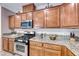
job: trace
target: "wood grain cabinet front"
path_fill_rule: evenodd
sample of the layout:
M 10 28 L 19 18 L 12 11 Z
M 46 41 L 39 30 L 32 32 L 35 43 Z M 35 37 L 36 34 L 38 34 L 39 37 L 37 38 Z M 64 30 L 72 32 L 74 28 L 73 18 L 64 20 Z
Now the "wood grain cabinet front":
M 29 13 L 23 13 L 21 14 L 21 18 L 22 22 L 24 20 L 32 20 L 32 12 L 27 12 Z
M 47 43 L 43 43 L 35 41 L 30 41 L 30 45 L 29 43 L 30 47 L 29 46 L 30 51 L 30 56 L 75 56 L 75 54 L 71 52 L 68 48 L 62 45 L 51 44 Z
M 14 39 L 9 39 L 9 52 L 13 53 L 14 51 Z
M 11 16 L 9 16 L 9 27 L 10 29 L 14 29 L 15 27 L 15 22 L 14 24 L 15 20 L 15 16 L 13 15 Z
M 61 56 L 61 50 L 60 50 L 60 46 L 58 45 L 58 48 L 56 48 L 57 46 L 55 47 L 55 45 L 50 46 L 50 44 L 45 44 L 46 43 L 36 42 L 36 41 L 30 41 L 30 48 L 29 48 L 30 49 L 30 56 Z M 55 47 L 55 49 L 52 49 L 52 46 L 54 46 L 53 48 Z M 59 49 L 58 51 L 57 49 Z
M 4 37 L 2 39 L 2 48 L 4 51 L 8 51 L 9 49 L 9 45 L 8 47 L 9 43 L 8 44 L 9 39 Z
M 61 56 L 61 51 L 54 50 L 50 49 L 44 49 L 44 55 L 47 56 Z
M 52 44 L 44 43 L 43 45 L 44 49 L 45 53 L 44 51 L 45 55 L 46 56 L 61 56 L 61 46 L 59 45 Z
M 75 4 L 70 4 L 62 5 L 60 8 L 60 17 L 61 23 L 61 27 L 74 27 L 79 25 L 79 24 L 78 20 L 79 22 L 78 17 L 78 9 L 77 4 L 73 3 Z
M 43 56 L 44 54 L 43 48 L 42 47 L 34 46 L 30 46 L 30 56 Z
M 41 11 L 37 11 L 33 12 L 33 24 L 34 28 L 43 28 L 44 26 L 45 15 L 43 10 L 39 10 Z
M 60 27 L 58 26 L 60 26 L 59 23 L 59 7 L 53 7 L 55 8 L 50 8 L 46 10 L 46 28 Z
M 13 38 L 9 38 L 3 37 L 2 40 L 2 46 L 3 50 L 9 52 L 14 53 L 14 39 Z
M 20 28 L 21 26 L 21 14 L 16 14 L 15 17 L 15 28 Z

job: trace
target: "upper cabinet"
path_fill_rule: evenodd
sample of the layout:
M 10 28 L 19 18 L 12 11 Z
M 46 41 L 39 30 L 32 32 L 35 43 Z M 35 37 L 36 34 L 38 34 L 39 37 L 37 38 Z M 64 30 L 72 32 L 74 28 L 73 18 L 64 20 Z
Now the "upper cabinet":
M 27 16 L 26 13 L 23 13 L 22 15 L 21 13 L 22 21 L 27 19 L 26 16 Z
M 16 16 L 15 14 L 15 28 L 20 28 L 21 26 L 21 14 L 17 14 Z
M 32 20 L 32 12 L 28 12 L 26 17 L 28 21 L 29 20 Z
M 44 10 L 39 10 L 41 11 L 37 11 L 33 12 L 33 22 L 34 28 L 43 28 L 44 27 L 44 23 L 45 17 Z
M 65 4 L 67 5 L 62 5 L 60 8 L 60 17 L 61 23 L 61 27 L 73 27 L 78 26 L 78 20 L 79 22 L 78 17 L 78 9 L 77 4 Z
M 27 12 L 29 13 L 25 13 L 21 14 L 22 20 L 32 20 L 32 12 Z
M 30 12 L 35 10 L 35 6 L 32 2 L 32 4 L 30 4 L 23 6 L 23 12 Z
M 46 10 L 46 27 L 48 28 L 59 27 L 59 8 L 57 7 L 53 8 L 50 8 Z
M 33 18 L 33 28 L 60 28 L 58 27 L 63 28 L 78 28 L 79 26 L 79 18 L 78 20 L 79 16 L 78 18 L 79 13 L 78 8 L 79 10 L 79 4 L 75 3 L 71 4 L 73 3 L 66 3 L 68 4 L 63 4 L 59 6 L 52 7 L 47 9 L 34 11 L 33 10 L 28 12 L 25 11 L 25 6 L 24 9 L 24 13 L 18 14 L 14 16 L 10 16 L 9 19 L 10 28 L 20 28 L 21 24 L 21 21 L 24 20 L 32 20 Z M 27 6 L 26 9 L 29 9 Z M 32 7 L 34 6 L 32 5 L 31 5 Z
M 11 15 L 13 16 L 9 16 L 9 27 L 10 29 L 14 29 L 15 25 L 14 23 L 15 21 L 15 16 Z
M 59 8 L 55 7 L 56 8 L 51 8 L 43 10 L 37 11 L 33 13 L 34 26 L 35 27 L 45 28 L 43 27 L 48 28 L 59 27 Z

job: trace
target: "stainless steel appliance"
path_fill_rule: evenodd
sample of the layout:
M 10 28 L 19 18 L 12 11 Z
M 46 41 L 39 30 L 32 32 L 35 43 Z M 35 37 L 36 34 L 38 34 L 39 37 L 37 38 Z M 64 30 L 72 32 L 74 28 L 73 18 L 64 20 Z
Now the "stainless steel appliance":
M 21 28 L 24 29 L 32 28 L 32 22 L 33 24 L 32 20 L 23 20 L 21 23 Z
M 18 37 L 15 39 L 14 50 L 15 54 L 17 54 L 25 56 L 25 55 L 28 56 L 29 54 L 29 39 L 35 36 L 35 32 L 26 32 L 25 31 L 24 36 Z

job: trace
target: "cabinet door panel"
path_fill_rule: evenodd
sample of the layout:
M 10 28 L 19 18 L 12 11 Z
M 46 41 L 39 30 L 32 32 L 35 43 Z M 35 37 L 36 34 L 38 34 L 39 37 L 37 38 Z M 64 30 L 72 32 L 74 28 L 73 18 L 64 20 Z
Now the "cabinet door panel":
M 9 48 L 8 44 L 9 46 L 8 39 L 9 38 L 1 38 L 3 39 L 2 42 L 3 40 L 2 44 L 3 42 L 2 46 L 3 44 L 3 49 L 4 51 L 8 51 Z
M 9 16 L 9 28 L 14 29 L 14 28 L 15 24 L 14 26 L 15 18 L 14 16 Z
M 60 10 L 60 14 L 61 24 L 62 27 L 73 26 L 77 26 L 78 24 L 78 17 L 77 12 L 78 14 L 77 5 L 78 4 L 66 4 L 68 5 L 61 6 Z
M 44 49 L 45 53 L 44 51 L 45 55 L 46 56 L 61 56 L 61 51 L 59 51 L 48 49 Z
M 49 9 L 48 9 L 46 13 L 47 13 L 46 20 L 46 27 L 51 27 L 49 28 L 55 27 L 59 27 L 59 8 L 51 8 Z
M 26 16 L 27 18 L 26 13 L 23 14 L 21 14 L 22 20 L 22 21 L 27 19 Z
M 27 20 L 32 20 L 32 12 L 28 12 L 30 13 L 27 13 Z
M 44 54 L 42 47 L 32 46 L 30 46 L 30 56 L 43 56 L 43 52 Z
M 67 56 L 75 56 L 68 48 L 67 50 Z
M 16 16 L 15 14 L 15 28 L 20 28 L 21 24 L 21 14 L 17 14 Z
M 9 39 L 9 52 L 13 53 L 14 51 L 14 39 Z
M 38 28 L 43 28 L 44 26 L 44 22 L 45 18 L 43 17 L 45 17 L 43 9 L 42 11 L 37 11 L 33 13 L 33 15 L 34 27 L 36 28 L 40 27 Z

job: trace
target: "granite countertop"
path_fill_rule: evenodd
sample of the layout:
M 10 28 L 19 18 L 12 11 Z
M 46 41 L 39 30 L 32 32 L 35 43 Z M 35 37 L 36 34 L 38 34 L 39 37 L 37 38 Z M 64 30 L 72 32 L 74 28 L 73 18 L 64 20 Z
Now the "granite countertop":
M 55 40 L 51 40 L 44 38 L 46 39 L 42 39 L 37 37 L 34 37 L 29 40 L 40 42 L 45 43 L 47 43 L 56 44 L 65 46 L 70 50 L 77 56 L 79 56 L 79 42 L 75 41 L 77 42 L 71 42 L 69 39 L 69 37 L 65 37 L 59 38 Z
M 2 37 L 13 38 L 15 38 L 23 36 L 25 34 L 11 34 L 9 35 L 5 34 L 7 35 L 2 35 Z

